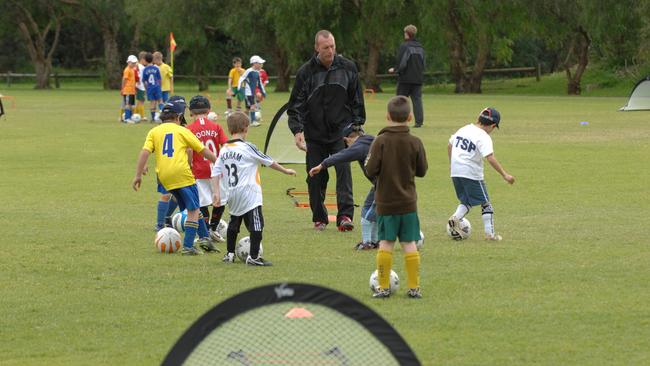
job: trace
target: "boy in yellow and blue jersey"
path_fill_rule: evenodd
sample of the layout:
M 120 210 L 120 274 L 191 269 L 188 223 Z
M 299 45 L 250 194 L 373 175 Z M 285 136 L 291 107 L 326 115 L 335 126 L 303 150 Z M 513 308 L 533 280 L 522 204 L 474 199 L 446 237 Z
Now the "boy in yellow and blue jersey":
M 142 175 L 146 173 L 146 165 L 149 155 L 154 153 L 156 161 L 156 171 L 158 179 L 162 186 L 174 196 L 181 211 L 187 209 L 188 214 L 185 225 L 185 235 L 183 244 L 182 255 L 195 255 L 203 253 L 192 245 L 198 230 L 201 247 L 212 243 L 202 243 L 208 240 L 208 232 L 204 220 L 199 220 L 199 198 L 194 176 L 190 168 L 187 150 L 190 149 L 201 154 L 210 161 L 215 162 L 217 157 L 200 142 L 190 130 L 180 125 L 180 116 L 184 114 L 185 106 L 184 100 L 169 101 L 164 105 L 161 114 L 162 124 L 152 129 L 148 133 L 137 163 L 136 174 L 132 183 L 133 189 L 137 191 L 140 187 L 142 179 Z

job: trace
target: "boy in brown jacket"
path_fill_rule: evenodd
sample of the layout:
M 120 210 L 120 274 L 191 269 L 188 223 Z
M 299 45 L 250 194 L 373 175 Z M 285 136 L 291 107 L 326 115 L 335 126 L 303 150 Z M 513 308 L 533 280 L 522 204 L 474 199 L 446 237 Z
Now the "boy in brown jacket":
M 417 212 L 417 197 L 414 178 L 425 176 L 428 167 L 424 147 L 420 139 L 410 134 L 407 124 L 411 119 L 411 109 L 409 100 L 403 96 L 396 96 L 388 102 L 387 127 L 381 130 L 371 146 L 365 165 L 367 175 L 376 179 L 376 189 L 375 198 L 378 228 L 378 237 L 380 244 L 376 259 L 379 283 L 379 290 L 372 296 L 376 298 L 386 298 L 390 296 L 389 279 L 392 266 L 394 244 L 398 237 L 405 253 L 405 264 L 407 275 L 408 296 L 412 298 L 421 298 L 419 283 L 420 258 L 415 242 L 420 239 L 420 230 Z

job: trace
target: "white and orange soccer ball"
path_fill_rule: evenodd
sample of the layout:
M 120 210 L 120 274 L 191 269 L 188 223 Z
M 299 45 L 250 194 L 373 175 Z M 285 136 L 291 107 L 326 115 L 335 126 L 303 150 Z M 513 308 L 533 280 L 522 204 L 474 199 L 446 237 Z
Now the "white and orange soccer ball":
M 155 239 L 155 245 L 158 251 L 162 253 L 174 253 L 182 247 L 181 237 L 178 231 L 172 228 L 163 228 L 157 232 Z

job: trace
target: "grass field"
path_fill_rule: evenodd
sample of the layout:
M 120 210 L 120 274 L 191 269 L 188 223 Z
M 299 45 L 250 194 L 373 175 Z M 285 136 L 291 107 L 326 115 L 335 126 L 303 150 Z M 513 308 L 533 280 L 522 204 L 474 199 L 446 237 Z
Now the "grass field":
M 360 230 L 341 234 L 331 227 L 319 234 L 312 230 L 309 211 L 293 208 L 284 191 L 290 186 L 306 188 L 304 166 L 298 166 L 299 176 L 294 179 L 264 168 L 265 255 L 276 266 L 262 269 L 221 263 L 219 254 L 190 258 L 156 253 L 153 243 L 156 195 L 154 178 L 146 176 L 140 193 L 130 189 L 137 157 L 150 124 L 124 125 L 117 122 L 118 95 L 80 86 L 45 92 L 16 87 L 1 92 L 15 97 L 16 109 L 7 106 L 7 116 L 0 119 L 0 222 L 3 253 L 0 258 L 0 365 L 158 365 L 178 337 L 194 320 L 223 299 L 257 285 L 281 281 L 300 281 L 332 287 L 360 300 L 385 317 L 401 333 L 425 365 L 650 365 L 650 164 L 650 121 L 648 112 L 616 112 L 626 98 L 498 95 L 469 96 L 425 95 L 425 127 L 413 131 L 426 145 L 429 163 L 428 176 L 417 181 L 420 217 L 426 240 L 422 254 L 422 301 L 407 300 L 402 292 L 387 301 L 372 300 L 367 283 L 374 266 L 375 252 L 354 252 L 351 247 L 360 239 Z M 446 141 L 457 128 L 470 121 L 488 104 L 497 107 L 502 115 L 501 129 L 493 134 L 497 158 L 518 181 L 511 187 L 486 165 L 486 178 L 495 210 L 496 227 L 506 240 L 493 244 L 482 241 L 480 213 L 474 209 L 468 217 L 474 226 L 474 236 L 460 244 L 447 239 L 443 226 L 457 204 L 448 173 Z M 367 103 L 367 131 L 373 135 L 384 125 L 385 103 L 391 95 L 379 94 Z M 251 131 L 250 140 L 261 146 L 272 112 L 288 99 L 288 94 L 272 94 L 266 101 L 264 126 Z M 355 200 L 360 204 L 369 187 L 358 166 L 353 165 Z M 395 256 L 395 270 L 405 279 L 401 252 Z M 190 97 L 195 92 L 185 89 L 180 93 Z M 222 98 L 216 111 L 224 111 Z

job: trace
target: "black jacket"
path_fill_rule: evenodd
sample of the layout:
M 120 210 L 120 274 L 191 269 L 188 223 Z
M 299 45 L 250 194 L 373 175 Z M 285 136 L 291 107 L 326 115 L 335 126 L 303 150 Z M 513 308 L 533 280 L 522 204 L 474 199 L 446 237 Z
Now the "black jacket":
M 396 58 L 396 64 L 395 69 L 398 74 L 398 83 L 423 84 L 424 78 L 423 74 L 425 66 L 425 53 L 423 48 L 419 42 L 415 39 L 410 39 L 400 45 Z
M 289 102 L 289 107 L 287 111 L 289 118 L 288 125 L 293 134 L 304 132 L 306 142 L 325 143 L 331 143 L 342 139 L 342 128 L 349 123 L 361 124 L 365 123 L 365 109 L 362 90 L 357 69 L 354 63 L 337 54 L 328 70 L 320 62 L 316 56 L 299 68 Z

